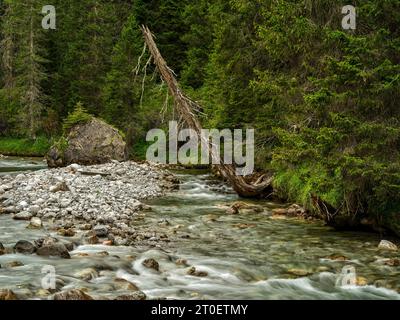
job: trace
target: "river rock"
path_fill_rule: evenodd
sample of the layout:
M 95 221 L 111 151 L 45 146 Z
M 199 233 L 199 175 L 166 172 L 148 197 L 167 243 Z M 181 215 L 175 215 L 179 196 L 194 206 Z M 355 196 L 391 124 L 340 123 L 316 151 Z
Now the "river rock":
M 400 259 L 395 258 L 393 259 L 386 259 L 382 262 L 386 265 L 389 266 L 396 267 L 400 266 Z
M 115 298 L 115 300 L 119 300 L 126 301 L 133 300 L 137 301 L 138 300 L 142 301 L 147 299 L 147 298 L 146 294 L 140 291 L 138 291 L 128 295 L 122 295 Z
M 33 217 L 32 219 L 31 217 L 30 223 L 27 228 L 32 229 L 39 229 L 43 227 L 41 219 L 37 217 Z
M 29 207 L 28 210 L 32 215 L 35 215 L 39 213 L 40 209 L 41 209 L 39 205 L 33 205 Z
M 17 210 L 15 206 L 7 206 L 9 207 L 1 208 L 1 212 L 5 214 L 8 214 L 17 213 Z
M 0 243 L 0 255 L 4 255 L 6 252 L 5 248 L 1 242 Z
M 50 187 L 49 191 L 53 193 L 62 192 L 66 192 L 70 191 L 70 189 L 65 181 L 61 181 L 55 185 Z
M 95 269 L 91 268 L 87 268 L 74 274 L 74 276 L 84 281 L 89 281 L 93 279 L 98 277 L 99 275 L 97 271 Z
M 84 291 L 76 289 L 72 289 L 72 290 L 65 291 L 58 293 L 55 294 L 53 298 L 55 300 L 93 300 L 93 298 L 84 292 Z
M 22 241 L 18 241 L 14 247 L 14 251 L 17 253 L 26 254 L 32 254 L 36 251 L 36 247 L 30 242 L 29 241 L 21 240 Z
M 288 209 L 281 208 L 277 208 L 272 210 L 272 215 L 275 216 L 284 216 L 288 215 Z
M 308 271 L 303 269 L 299 269 L 293 268 L 294 269 L 289 269 L 287 272 L 292 275 L 294 275 L 300 277 L 305 277 L 311 275 L 312 273 Z
M 74 237 L 76 233 L 73 229 L 66 229 L 62 228 L 60 229 L 59 229 L 57 233 L 61 236 L 66 237 Z
M 40 289 L 36 292 L 36 296 L 41 297 L 43 298 L 48 296 L 52 294 L 51 293 L 49 290 L 44 289 Z
M 187 260 L 185 259 L 177 259 L 175 262 L 175 264 L 179 266 L 183 266 L 185 267 L 189 266 Z
M 114 281 L 115 285 L 118 290 L 124 290 L 135 291 L 139 291 L 139 288 L 134 284 L 129 281 L 120 278 L 116 278 Z
M 14 292 L 10 290 L 6 289 L 0 289 L 0 301 L 18 300 L 18 299 Z
M 159 263 L 154 259 L 147 259 L 142 262 L 142 264 L 143 266 L 149 269 L 153 269 L 157 271 L 159 271 Z
M 49 256 L 58 257 L 66 259 L 70 259 L 70 255 L 65 245 L 61 243 L 55 243 L 57 244 L 49 245 L 45 245 L 36 250 L 37 255 L 42 256 Z
M 99 241 L 98 237 L 94 234 L 90 234 L 85 237 L 85 243 L 88 244 L 94 245 L 99 243 Z
M 31 213 L 27 211 L 22 211 L 24 212 L 20 212 L 14 215 L 13 218 L 15 220 L 19 220 L 28 221 L 32 218 L 32 214 Z
M 187 274 L 192 276 L 201 277 L 207 277 L 208 275 L 208 273 L 204 271 L 198 271 L 195 267 L 191 267 L 188 271 Z
M 73 164 L 89 165 L 106 163 L 112 160 L 124 161 L 126 158 L 126 145 L 118 130 L 109 125 L 103 121 L 95 118 L 93 118 L 86 123 L 79 123 L 70 129 L 68 136 L 66 137 L 67 147 L 63 151 L 55 145 L 50 150 L 46 157 L 49 167 L 54 167 L 65 166 Z
M 93 230 L 94 232 L 97 237 L 107 237 L 108 233 L 108 227 L 104 225 L 98 225 L 93 228 Z
M 10 261 L 12 262 L 8 262 L 3 265 L 3 267 L 7 268 L 11 268 L 23 266 L 25 265 L 19 261 Z
M 368 284 L 368 280 L 366 278 L 362 277 L 357 277 L 356 280 L 356 285 L 359 286 L 367 286 Z
M 378 248 L 378 249 L 385 250 L 393 251 L 397 251 L 398 250 L 398 246 L 391 242 L 386 240 L 383 240 L 379 243 Z

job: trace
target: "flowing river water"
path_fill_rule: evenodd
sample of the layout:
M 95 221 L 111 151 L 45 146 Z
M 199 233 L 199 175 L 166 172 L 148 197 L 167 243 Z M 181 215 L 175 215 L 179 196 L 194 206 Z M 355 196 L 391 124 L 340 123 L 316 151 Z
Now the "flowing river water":
M 249 211 L 238 215 L 226 215 L 226 207 L 239 200 L 229 187 L 217 181 L 205 171 L 182 171 L 177 173 L 181 183 L 179 190 L 164 197 L 145 202 L 154 209 L 134 221 L 137 230 L 155 224 L 161 233 L 177 235 L 173 241 L 160 245 L 137 247 L 123 247 L 96 245 L 80 245 L 71 253 L 72 259 L 45 258 L 34 255 L 6 254 L 0 257 L 0 289 L 11 289 L 18 295 L 27 299 L 48 299 L 48 293 L 41 289 L 44 266 L 53 266 L 57 274 L 57 286 L 63 290 L 78 288 L 99 299 L 110 298 L 130 293 L 132 289 L 115 279 L 124 279 L 134 284 L 151 299 L 341 299 L 400 299 L 400 267 L 387 265 L 385 261 L 399 258 L 399 253 L 378 251 L 377 247 L 381 238 L 376 234 L 349 232 L 336 232 L 320 222 L 272 217 L 271 212 L 278 204 L 262 201 L 252 203 L 263 206 L 265 212 L 259 213 Z M 26 229 L 27 223 L 13 220 L 7 215 L 0 215 L 0 242 L 6 246 L 12 246 L 19 240 L 34 240 L 45 235 L 45 231 Z M 44 169 L 43 161 L 35 159 L 0 159 L 0 172 L 24 170 Z M 150 257 L 159 263 L 159 272 L 143 267 L 142 262 Z M 346 285 L 344 270 L 355 272 L 358 285 Z M 200 277 L 187 274 L 191 266 L 208 275 Z M 16 260 L 22 265 L 11 268 L 6 265 Z

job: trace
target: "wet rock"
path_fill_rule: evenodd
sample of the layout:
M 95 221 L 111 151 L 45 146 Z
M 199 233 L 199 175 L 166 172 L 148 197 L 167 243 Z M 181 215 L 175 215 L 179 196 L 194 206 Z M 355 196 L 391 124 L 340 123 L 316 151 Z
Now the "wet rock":
M 194 267 L 192 267 L 188 270 L 187 274 L 191 276 L 202 277 L 207 277 L 208 275 L 208 273 L 204 271 L 196 271 L 198 270 Z
M 41 219 L 37 217 L 32 217 L 30 221 L 30 224 L 26 227 L 29 229 L 41 229 L 43 225 Z
M 183 266 L 187 267 L 188 265 L 188 264 L 187 260 L 183 259 L 177 259 L 175 262 L 175 264 L 179 266 Z
M 275 216 L 284 216 L 288 215 L 288 210 L 283 208 L 276 208 L 278 209 L 273 209 L 272 211 L 272 215 Z
M 14 251 L 17 253 L 26 254 L 32 254 L 36 251 L 36 247 L 30 242 L 29 241 L 21 240 L 22 241 L 18 241 L 14 247 Z
M 398 249 L 397 245 L 391 242 L 386 240 L 383 240 L 379 243 L 378 248 L 378 249 L 382 250 L 397 251 Z
M 12 262 L 8 262 L 3 265 L 3 267 L 8 268 L 13 268 L 23 266 L 25 265 L 19 261 L 10 261 Z
M 112 246 L 113 244 L 113 240 L 106 240 L 105 242 L 104 240 L 102 244 L 106 246 Z
M 18 299 L 14 292 L 10 290 L 6 289 L 0 289 L 0 301 L 5 301 L 18 300 Z
M 93 298 L 84 292 L 84 291 L 76 289 L 74 289 L 72 290 L 65 291 L 58 293 L 56 293 L 53 298 L 55 300 L 93 300 Z
M 240 229 L 244 229 L 256 227 L 256 225 L 254 224 L 238 223 L 240 224 L 234 224 L 233 227 Z
M 49 290 L 42 289 L 39 289 L 36 293 L 36 296 L 39 297 L 46 297 L 52 294 L 51 293 Z
M 330 271 L 330 268 L 326 266 L 319 266 L 316 271 L 319 273 L 326 272 Z
M 16 207 L 12 206 L 8 206 L 8 207 L 3 208 L 2 207 L 1 212 L 5 214 L 10 214 L 17 213 L 17 211 Z
M 235 215 L 239 214 L 239 209 L 233 206 L 231 207 L 228 209 L 227 209 L 226 213 L 230 215 Z
M 106 251 L 100 251 L 102 252 L 98 252 L 94 255 L 101 257 L 108 257 L 109 255 L 110 254 Z
M 6 252 L 5 248 L 1 242 L 0 243 L 0 255 L 4 255 Z
M 13 218 L 15 220 L 29 221 L 32 217 L 32 214 L 30 212 L 26 211 L 21 211 L 23 212 L 20 212 L 14 215 Z
M 92 225 L 90 224 L 81 224 L 83 225 L 79 225 L 77 228 L 80 230 L 84 231 L 88 231 L 92 229 Z
M 393 259 L 385 259 L 383 262 L 385 265 L 393 267 L 397 267 L 400 266 L 400 259 L 395 258 Z
M 55 243 L 57 244 L 49 245 L 44 245 L 37 250 L 37 255 L 50 257 L 50 256 L 54 257 L 58 257 L 66 259 L 70 259 L 70 255 L 65 245 L 61 243 Z
M 143 266 L 149 269 L 153 269 L 157 271 L 159 271 L 159 263 L 154 259 L 147 259 L 142 262 L 142 264 Z
M 287 213 L 289 217 L 304 217 L 306 210 L 302 207 L 296 204 L 293 204 L 288 208 Z
M 144 292 L 138 291 L 128 295 L 123 295 L 119 296 L 116 298 L 114 299 L 117 300 L 126 301 L 133 300 L 137 301 L 138 300 L 142 301 L 147 299 L 147 297 Z
M 368 282 L 366 278 L 362 277 L 357 277 L 356 280 L 356 285 L 359 286 L 367 286 L 368 284 Z
M 342 255 L 338 254 L 333 254 L 325 258 L 327 259 L 335 261 L 347 261 L 348 259 L 348 258 Z
M 97 237 L 107 237 L 108 233 L 108 227 L 104 225 L 98 225 L 93 228 L 93 230 L 94 232 Z
M 299 269 L 293 268 L 294 269 L 289 269 L 287 272 L 292 275 L 300 277 L 305 277 L 311 275 L 312 273 L 308 271 L 303 269 Z
M 136 285 L 131 282 L 124 279 L 118 278 L 117 277 L 114 281 L 115 285 L 116 286 L 118 290 L 124 290 L 135 291 L 139 291 L 139 289 Z
M 67 229 L 61 228 L 63 229 L 59 229 L 57 233 L 61 236 L 66 237 L 74 237 L 76 233 L 73 229 Z
M 92 231 L 88 233 L 87 233 L 85 237 L 85 242 L 86 244 L 90 244 L 94 245 L 99 243 L 99 240 L 96 234 Z
M 75 277 L 80 279 L 84 281 L 89 281 L 93 279 L 98 277 L 99 275 L 97 271 L 95 269 L 91 268 L 88 268 L 74 274 Z

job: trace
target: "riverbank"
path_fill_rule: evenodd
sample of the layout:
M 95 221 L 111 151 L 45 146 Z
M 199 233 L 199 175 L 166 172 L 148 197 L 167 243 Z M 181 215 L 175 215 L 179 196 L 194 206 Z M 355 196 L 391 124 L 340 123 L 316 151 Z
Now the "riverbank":
M 0 137 L 0 155 L 9 156 L 37 157 L 41 157 L 45 156 L 49 149 L 51 145 L 51 140 L 44 137 L 40 137 L 35 140 L 32 140 L 24 138 L 18 138 Z
M 41 227 L 43 222 L 47 222 L 47 228 L 57 232 L 63 236 L 73 236 L 79 231 L 86 231 L 85 240 L 93 243 L 96 236 L 101 236 L 118 245 L 128 245 L 136 239 L 137 235 L 129 225 L 132 217 L 138 212 L 146 208 L 140 201 L 151 198 L 158 197 L 175 187 L 176 181 L 172 174 L 153 165 L 130 162 L 121 163 L 116 160 L 108 164 L 91 166 L 72 165 L 66 168 L 46 170 L 10 175 L 1 176 L 0 199 L 2 203 L 0 207 L 0 213 L 13 215 L 13 219 L 31 221 L 31 227 Z

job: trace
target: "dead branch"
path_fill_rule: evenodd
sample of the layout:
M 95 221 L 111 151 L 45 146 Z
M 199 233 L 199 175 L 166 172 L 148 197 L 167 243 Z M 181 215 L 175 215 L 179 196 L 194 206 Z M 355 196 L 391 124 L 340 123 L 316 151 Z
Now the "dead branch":
M 153 35 L 147 26 L 142 26 L 141 28 L 145 42 L 149 50 L 155 64 L 161 75 L 168 87 L 170 93 L 174 99 L 175 104 L 175 108 L 178 114 L 189 128 L 194 129 L 202 139 L 206 139 L 201 135 L 202 129 L 201 124 L 196 113 L 202 110 L 201 106 L 184 94 L 180 87 L 173 71 L 167 64 L 160 52 L 154 40 Z M 228 180 L 236 192 L 243 197 L 257 197 L 269 195 L 273 192 L 271 186 L 272 178 L 266 178 L 264 177 L 253 183 L 248 182 L 244 177 L 236 175 L 235 167 L 231 165 L 226 164 L 213 153 L 213 149 L 210 145 L 210 141 L 208 140 L 203 142 L 210 147 L 209 147 L 211 158 L 218 161 L 222 164 L 216 165 L 216 168 L 223 177 Z

